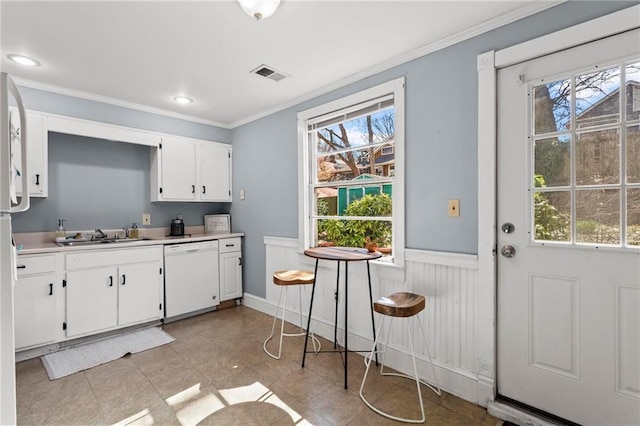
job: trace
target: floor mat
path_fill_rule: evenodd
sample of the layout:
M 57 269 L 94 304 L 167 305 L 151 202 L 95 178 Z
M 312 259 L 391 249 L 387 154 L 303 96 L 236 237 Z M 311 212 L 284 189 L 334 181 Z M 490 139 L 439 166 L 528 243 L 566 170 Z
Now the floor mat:
M 172 342 L 174 338 L 159 328 L 153 327 L 139 330 L 68 348 L 41 357 L 42 362 L 48 374 L 50 380 L 56 379 L 118 359 L 127 354 L 140 352 Z

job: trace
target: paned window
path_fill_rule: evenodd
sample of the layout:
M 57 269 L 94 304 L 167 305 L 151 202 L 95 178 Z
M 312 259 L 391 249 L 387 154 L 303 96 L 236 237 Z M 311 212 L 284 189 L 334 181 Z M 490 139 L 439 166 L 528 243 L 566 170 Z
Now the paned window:
M 634 61 L 618 64 L 536 85 L 531 88 L 532 118 L 531 134 L 532 170 L 531 182 L 532 240 L 540 242 L 557 242 L 586 245 L 640 248 L 640 109 L 640 61 Z
M 404 82 L 399 79 L 300 113 L 298 117 L 299 127 L 301 171 L 301 218 L 304 247 L 325 246 L 364 247 L 372 244 L 385 255 L 385 260 L 397 263 L 402 261 L 401 251 L 404 244 L 404 225 L 401 220 L 404 210 L 403 154 L 404 138 Z

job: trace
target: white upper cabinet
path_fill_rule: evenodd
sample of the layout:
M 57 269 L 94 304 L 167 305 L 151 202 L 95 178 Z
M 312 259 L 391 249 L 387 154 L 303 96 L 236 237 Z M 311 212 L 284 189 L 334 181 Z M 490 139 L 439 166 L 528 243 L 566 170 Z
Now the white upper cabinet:
M 48 132 L 46 123 L 47 117 L 43 115 L 34 113 L 27 111 L 26 115 L 27 123 L 27 150 L 28 166 L 26 178 L 28 178 L 30 197 L 48 197 L 48 177 L 47 172 L 48 154 Z M 21 196 L 21 180 L 25 176 L 21 176 L 16 179 L 17 196 Z M 16 158 L 16 163 L 19 164 L 21 157 L 20 150 L 13 153 Z
M 204 201 L 231 201 L 231 150 L 230 145 L 206 142 L 197 143 L 197 157 L 200 181 L 199 183 L 200 199 Z
M 159 149 L 152 149 L 151 158 L 151 201 L 186 201 L 231 202 L 231 146 L 221 143 L 183 138 L 163 138 Z
M 192 201 L 196 200 L 196 169 L 195 165 L 196 157 L 196 153 L 195 144 L 184 141 L 177 138 L 162 138 L 161 151 L 161 184 L 160 191 L 157 191 L 162 200 L 173 201 Z

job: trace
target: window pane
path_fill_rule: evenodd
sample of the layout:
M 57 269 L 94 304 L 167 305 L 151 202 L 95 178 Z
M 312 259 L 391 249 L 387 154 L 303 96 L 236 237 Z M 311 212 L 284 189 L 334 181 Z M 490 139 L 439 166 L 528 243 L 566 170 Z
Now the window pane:
M 568 186 L 570 183 L 570 141 L 571 139 L 569 135 L 562 135 L 555 138 L 542 139 L 534 142 L 535 170 L 536 178 L 540 182 L 536 182 L 536 186 L 545 186 L 549 187 L 562 186 Z
M 627 245 L 640 246 L 640 188 L 627 189 Z
M 326 127 L 316 130 L 317 140 L 316 151 L 318 155 L 323 155 L 327 153 L 374 144 L 379 144 L 385 142 L 393 142 L 395 134 L 395 108 L 389 108 L 384 110 Z
M 612 129 L 600 131 L 584 133 L 577 135 L 576 150 L 576 181 L 577 185 L 611 184 L 619 183 L 620 148 L 619 133 L 618 129 Z
M 535 239 L 538 240 L 567 242 L 571 240 L 570 222 L 571 202 L 571 193 L 568 191 L 554 191 L 552 192 L 534 192 L 533 196 L 534 200 L 534 219 Z
M 318 240 L 315 245 L 323 246 L 358 247 L 364 247 L 368 238 L 376 243 L 377 247 L 391 247 L 391 237 L 392 225 L 390 220 L 350 220 L 328 219 L 318 219 Z
M 576 192 L 576 241 L 586 243 L 613 244 L 620 244 L 620 191 L 616 189 L 608 189 L 606 190 L 585 190 Z
M 626 68 L 626 91 L 627 99 L 626 103 L 627 119 L 629 121 L 640 119 L 640 61 L 632 64 L 628 64 Z
M 534 96 L 534 121 L 535 125 L 534 134 L 542 134 L 567 130 L 570 124 L 571 112 L 570 104 L 571 90 L 571 80 L 567 79 L 535 87 L 533 88 Z
M 395 161 L 395 108 L 388 108 L 313 131 L 316 143 L 315 150 L 317 167 L 316 182 L 326 182 L 349 181 L 365 174 L 390 177 L 394 175 Z
M 337 208 L 338 194 L 338 189 L 335 187 L 323 187 L 321 188 L 316 188 L 315 190 L 316 212 L 317 216 L 337 216 L 338 212 Z
M 626 143 L 627 151 L 626 149 L 627 177 L 627 183 L 640 183 L 640 125 L 635 126 L 630 126 L 627 128 Z
M 576 128 L 583 128 L 606 124 L 620 123 L 620 68 L 616 67 L 576 77 Z
M 318 157 L 317 182 L 332 182 L 375 179 L 378 177 L 393 177 L 395 168 L 395 156 L 394 152 L 384 154 L 381 148 L 388 147 L 393 147 L 393 144 L 386 144 L 365 148 L 352 150 L 335 154 L 324 155 Z
M 387 186 L 343 187 L 316 189 L 318 216 L 335 216 L 337 219 L 319 219 L 317 233 L 320 244 L 353 247 L 364 247 L 367 237 L 381 247 L 390 247 L 392 226 L 391 225 L 392 209 L 391 184 Z M 353 219 L 347 220 L 339 219 L 340 216 L 357 217 L 372 217 L 372 220 L 362 219 Z M 333 189 L 335 196 L 326 197 L 321 193 L 328 189 Z

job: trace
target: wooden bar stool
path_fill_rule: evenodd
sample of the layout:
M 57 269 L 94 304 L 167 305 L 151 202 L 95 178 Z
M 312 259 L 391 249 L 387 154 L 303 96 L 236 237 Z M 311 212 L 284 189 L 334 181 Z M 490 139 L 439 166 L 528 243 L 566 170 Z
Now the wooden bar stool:
M 421 321 L 417 314 L 425 308 L 425 297 L 418 294 L 406 292 L 399 292 L 386 297 L 383 297 L 373 304 L 374 310 L 383 316 L 371 351 L 365 358 L 366 369 L 360 389 L 360 396 L 367 406 L 379 414 L 394 420 L 409 423 L 422 423 L 426 420 L 420 385 L 421 382 L 440 396 L 441 392 L 435 370 L 429 350 L 425 331 Z M 386 317 L 390 318 L 384 346 L 384 350 L 379 351 L 383 354 L 380 370 L 380 374 L 384 376 L 396 376 L 415 380 L 420 404 L 422 419 L 415 419 L 401 418 L 382 411 L 367 401 L 363 395 L 363 391 L 369 370 L 371 362 L 376 352 L 376 346 Z M 406 318 L 407 328 L 413 363 L 414 373 L 413 377 L 405 374 L 384 372 L 385 357 L 392 323 L 395 317 Z M 425 346 L 436 384 L 437 389 L 419 378 L 417 370 L 411 323 L 412 317 L 420 326 L 425 342 Z
M 280 294 L 270 336 L 265 341 L 263 345 L 264 352 L 275 359 L 280 359 L 282 348 L 283 337 L 305 336 L 307 332 L 303 329 L 302 302 L 302 286 L 314 283 L 315 277 L 314 272 L 303 270 L 284 270 L 273 273 L 273 281 L 275 285 L 281 286 Z M 285 314 L 287 294 L 287 288 L 293 285 L 299 285 L 299 303 L 300 325 L 300 333 L 284 333 Z M 277 355 L 272 354 L 267 348 L 267 343 L 273 338 L 278 317 L 278 311 L 282 309 L 279 349 Z M 312 333 L 308 333 L 312 339 L 315 353 L 320 350 L 320 342 Z

